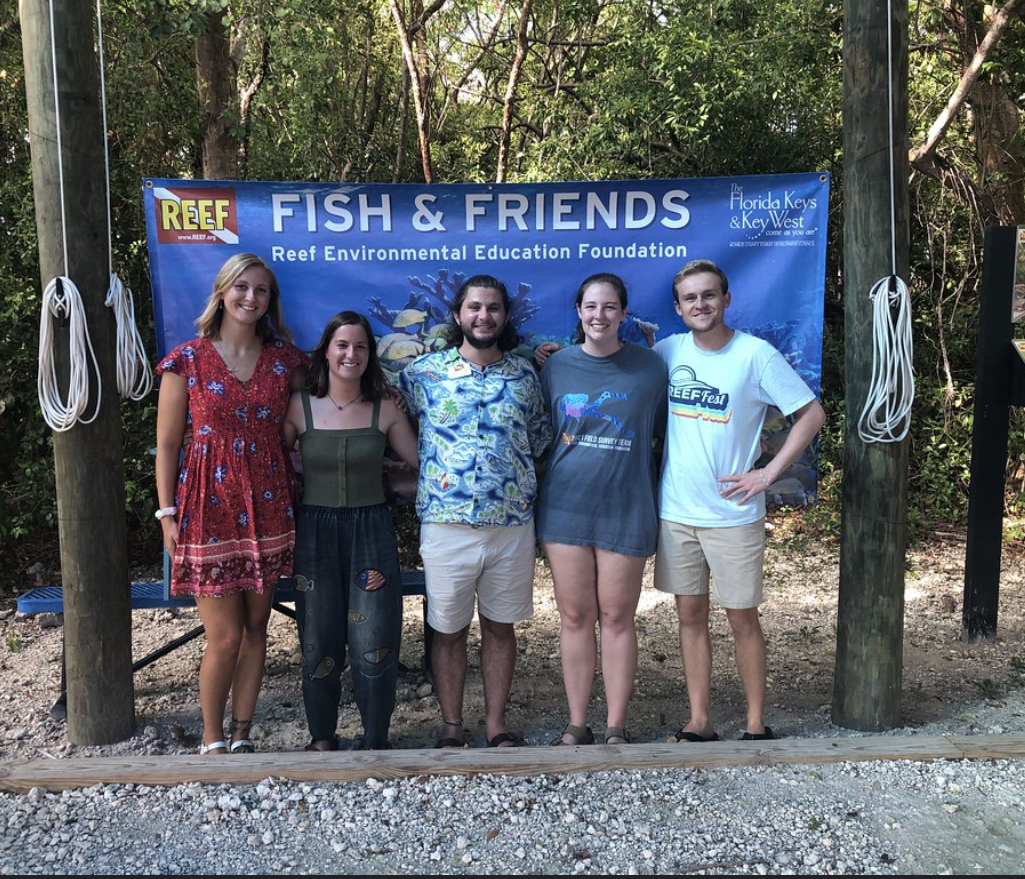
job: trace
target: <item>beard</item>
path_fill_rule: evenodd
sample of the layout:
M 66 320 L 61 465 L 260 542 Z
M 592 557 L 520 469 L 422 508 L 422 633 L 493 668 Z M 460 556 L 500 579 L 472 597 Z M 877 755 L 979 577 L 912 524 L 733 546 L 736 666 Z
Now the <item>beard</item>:
M 496 326 L 494 330 L 488 331 L 488 335 L 481 335 L 473 328 L 472 324 L 463 324 L 460 328 L 465 339 L 471 347 L 481 350 L 490 348 L 497 344 L 499 338 L 505 326 Z

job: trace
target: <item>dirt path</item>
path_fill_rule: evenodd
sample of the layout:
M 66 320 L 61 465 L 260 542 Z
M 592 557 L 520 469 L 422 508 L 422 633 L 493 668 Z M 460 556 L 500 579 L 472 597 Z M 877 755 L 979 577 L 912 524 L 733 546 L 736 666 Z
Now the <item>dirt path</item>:
M 908 554 L 903 710 L 905 731 L 1025 732 L 1020 704 L 1025 684 L 1025 566 L 1017 552 L 1006 551 L 998 639 L 971 645 L 960 640 L 964 544 L 947 538 L 913 550 Z M 129 741 L 100 749 L 78 748 L 64 740 L 64 726 L 48 715 L 59 682 L 61 642 L 60 628 L 41 628 L 38 618 L 19 619 L 8 608 L 0 626 L 0 757 L 102 753 L 172 753 L 196 748 L 199 732 L 197 675 L 202 639 L 183 647 L 135 676 L 138 733 Z M 786 736 L 852 735 L 830 724 L 838 581 L 838 546 L 793 530 L 783 521 L 769 541 L 763 623 L 769 643 L 769 724 Z M 638 613 L 640 661 L 629 726 L 636 741 L 665 740 L 685 718 L 684 686 L 672 602 L 650 588 L 650 570 Z M 536 616 L 518 627 L 520 658 L 511 698 L 510 721 L 532 743 L 542 743 L 559 731 L 566 719 L 558 649 L 558 618 L 547 568 L 539 564 L 536 583 Z M 275 613 L 272 623 L 266 682 L 254 731 L 262 749 L 300 749 L 308 741 L 297 678 L 298 648 L 293 622 Z M 401 676 L 392 738 L 397 747 L 422 747 L 434 743 L 438 705 L 419 667 L 423 652 L 420 598 L 407 600 L 402 659 L 413 670 Z M 731 640 L 724 615 L 719 611 L 713 621 L 713 692 L 717 727 L 724 737 L 737 737 L 744 722 L 744 699 L 732 665 Z M 199 624 L 194 610 L 134 612 L 134 655 L 138 657 Z M 473 628 L 465 719 L 478 744 L 482 744 L 483 703 L 476 652 L 477 632 Z M 353 737 L 358 731 L 358 716 L 351 702 L 342 711 L 339 734 Z M 596 684 L 591 722 L 599 730 L 604 719 L 600 680 Z

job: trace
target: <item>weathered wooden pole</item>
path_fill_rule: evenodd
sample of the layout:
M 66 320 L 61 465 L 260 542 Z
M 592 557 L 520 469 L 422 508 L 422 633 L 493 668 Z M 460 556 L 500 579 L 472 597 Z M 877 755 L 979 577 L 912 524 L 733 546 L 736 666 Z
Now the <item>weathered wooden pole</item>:
M 76 744 L 103 744 L 127 738 L 134 728 L 130 586 L 127 553 L 122 442 L 115 368 L 115 317 L 103 304 L 108 286 L 108 241 L 104 186 L 103 131 L 92 3 L 88 0 L 52 0 L 61 126 L 65 214 L 62 228 L 49 6 L 48 0 L 21 0 L 20 8 L 41 278 L 44 286 L 56 276 L 67 275 L 81 291 L 87 323 L 100 368 L 102 406 L 96 421 L 53 434 L 65 617 L 64 626 L 69 739 Z M 58 327 L 55 331 L 60 375 L 68 375 L 68 330 Z M 92 400 L 97 392 L 95 376 L 91 380 Z M 68 255 L 67 266 L 63 255 L 66 234 Z
M 832 716 L 835 724 L 866 731 L 896 727 L 900 721 L 906 525 L 908 442 L 865 444 L 858 436 L 858 420 L 866 400 L 872 369 L 872 304 L 867 293 L 877 281 L 892 273 L 891 228 L 896 236 L 897 273 L 907 280 L 909 253 L 907 170 L 907 0 L 892 0 L 892 83 L 888 83 L 888 0 L 847 0 L 845 7 L 844 60 L 844 268 L 846 412 L 841 553 L 836 664 Z M 893 85 L 893 138 L 890 142 L 888 88 Z M 891 153 L 894 164 L 895 222 L 891 221 Z

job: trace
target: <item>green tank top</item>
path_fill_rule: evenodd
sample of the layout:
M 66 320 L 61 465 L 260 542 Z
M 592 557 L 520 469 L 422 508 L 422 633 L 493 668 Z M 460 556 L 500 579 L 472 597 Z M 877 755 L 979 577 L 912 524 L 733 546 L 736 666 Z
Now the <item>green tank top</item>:
M 384 503 L 385 499 L 382 483 L 383 459 L 386 448 L 386 436 L 378 428 L 380 401 L 374 401 L 371 425 L 366 428 L 344 429 L 319 429 L 314 427 L 309 395 L 304 389 L 302 400 L 307 429 L 299 438 L 304 477 L 304 504 L 336 508 L 369 506 Z

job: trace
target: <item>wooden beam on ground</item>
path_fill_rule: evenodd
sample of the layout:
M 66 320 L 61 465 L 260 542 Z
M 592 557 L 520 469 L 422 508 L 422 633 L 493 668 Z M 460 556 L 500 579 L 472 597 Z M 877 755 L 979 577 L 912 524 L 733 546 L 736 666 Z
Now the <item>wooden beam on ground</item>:
M 837 642 L 832 719 L 839 726 L 876 732 L 899 726 L 901 714 L 904 584 L 907 520 L 908 439 L 898 443 L 866 443 L 858 435 L 858 425 L 873 373 L 873 306 L 868 294 L 876 282 L 894 272 L 907 280 L 909 264 L 907 94 L 908 0 L 892 3 L 893 83 L 888 78 L 888 0 L 846 0 L 845 7 L 844 60 L 844 278 L 846 410 Z M 893 85 L 893 137 L 890 141 L 888 89 Z M 890 155 L 894 157 L 892 217 Z M 895 237 L 896 268 L 894 264 L 891 228 Z
M 642 744 L 556 748 L 542 747 L 496 749 L 433 749 L 326 753 L 282 752 L 247 755 L 83 758 L 19 761 L 0 764 L 0 790 L 23 794 L 36 786 L 53 791 L 103 784 L 127 784 L 165 786 L 196 782 L 207 784 L 253 784 L 269 777 L 300 781 L 357 782 L 369 779 L 488 774 L 517 776 L 663 768 L 710 768 L 898 760 L 1025 759 L 1025 735 L 996 736 L 900 736 L 830 739 L 790 739 L 762 742 L 720 742 L 704 744 Z

